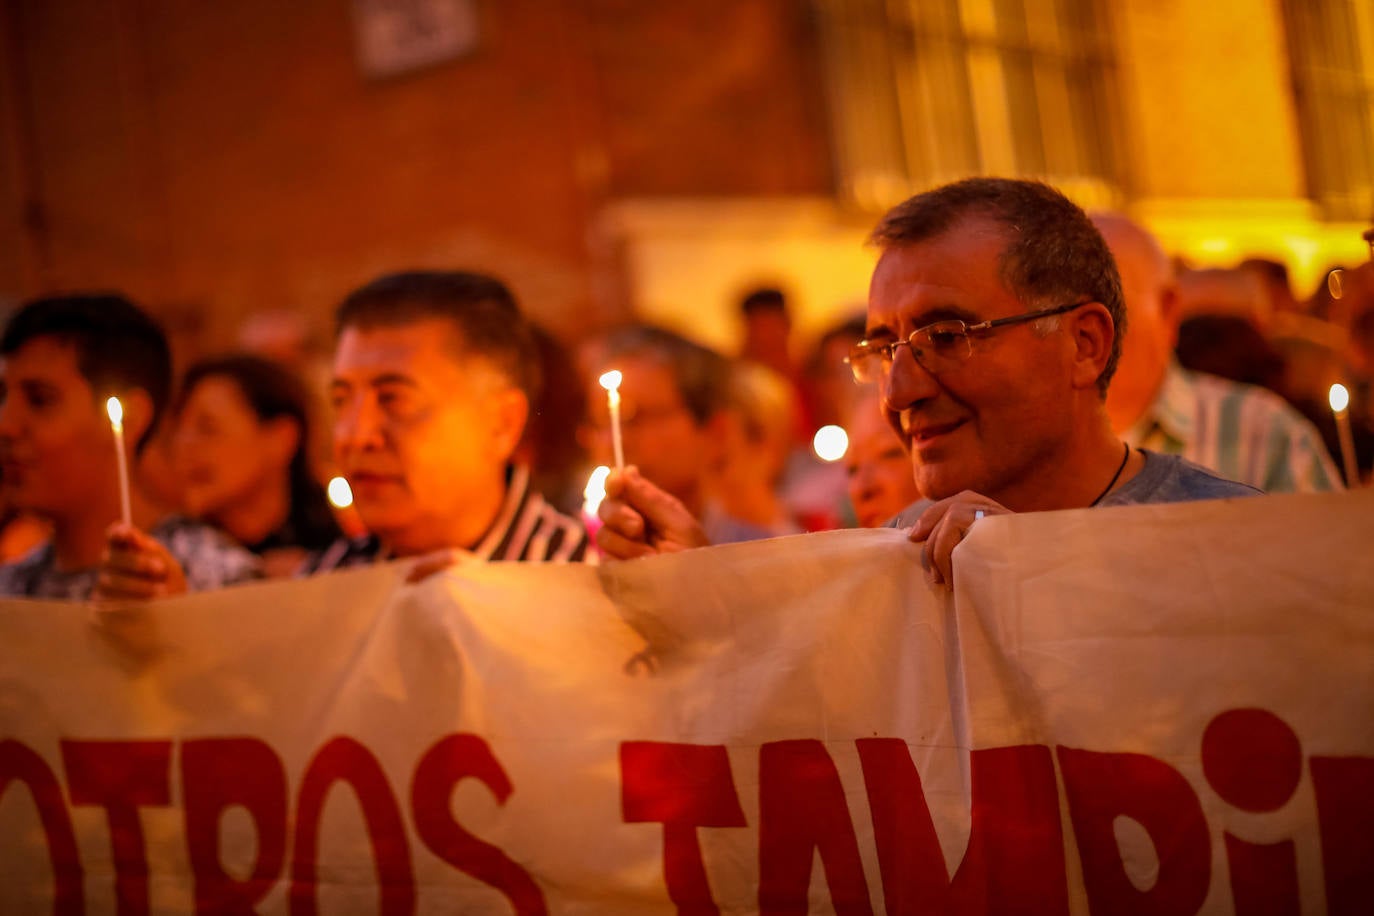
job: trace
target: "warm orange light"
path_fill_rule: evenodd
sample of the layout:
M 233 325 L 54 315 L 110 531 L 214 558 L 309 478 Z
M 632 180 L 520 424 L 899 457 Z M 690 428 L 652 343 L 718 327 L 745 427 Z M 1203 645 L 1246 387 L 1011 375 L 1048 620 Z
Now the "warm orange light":
M 1349 393 L 1345 386 L 1339 383 L 1331 385 L 1329 392 L 1329 403 L 1332 411 L 1339 414 L 1345 411 L 1349 405 Z
M 347 480 L 341 476 L 335 476 L 328 483 L 326 490 L 329 501 L 336 509 L 345 509 L 353 505 L 353 496 Z
M 122 422 L 123 414 L 122 405 L 118 397 L 113 396 L 107 399 L 106 406 L 107 412 L 112 428 L 116 432 L 122 432 Z

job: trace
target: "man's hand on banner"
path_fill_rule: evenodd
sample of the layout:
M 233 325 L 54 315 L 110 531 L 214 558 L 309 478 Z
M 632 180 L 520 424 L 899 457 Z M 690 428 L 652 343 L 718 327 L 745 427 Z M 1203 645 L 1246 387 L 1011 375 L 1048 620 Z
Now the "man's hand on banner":
M 952 590 L 954 578 L 952 553 L 978 519 L 991 515 L 1011 514 L 1011 510 L 980 494 L 966 490 L 954 496 L 936 502 L 921 515 L 909 533 L 909 539 L 914 542 L 924 542 L 922 564 L 930 584 Z
M 165 547 L 150 535 L 124 523 L 116 523 L 107 530 L 107 543 L 93 597 L 99 601 L 139 602 L 182 594 L 187 591 L 187 582 L 181 566 Z
M 709 546 L 709 541 L 700 523 L 680 501 L 643 477 L 635 466 L 628 466 L 622 471 L 612 470 L 605 483 L 606 496 L 597 512 L 604 526 L 597 533 L 597 545 L 610 558 L 622 560 Z

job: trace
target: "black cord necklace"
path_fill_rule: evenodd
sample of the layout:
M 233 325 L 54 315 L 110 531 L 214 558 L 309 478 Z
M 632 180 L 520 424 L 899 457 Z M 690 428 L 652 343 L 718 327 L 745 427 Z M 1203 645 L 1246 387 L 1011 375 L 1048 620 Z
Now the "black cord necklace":
M 1090 504 L 1090 507 L 1095 507 L 1112 489 L 1116 484 L 1122 473 L 1129 458 L 1131 450 L 1129 444 L 1123 442 L 1124 452 L 1122 460 L 1115 473 L 1107 485 Z

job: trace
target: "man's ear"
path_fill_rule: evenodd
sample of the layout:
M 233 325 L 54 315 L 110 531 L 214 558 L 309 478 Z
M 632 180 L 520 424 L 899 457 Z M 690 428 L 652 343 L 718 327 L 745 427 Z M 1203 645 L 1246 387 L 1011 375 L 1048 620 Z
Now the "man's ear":
M 492 428 L 492 442 L 494 451 L 503 460 L 508 460 L 521 441 L 529 415 L 530 408 L 528 396 L 517 387 L 508 387 L 492 394 L 490 417 Z
M 1091 302 L 1069 313 L 1073 345 L 1072 362 L 1072 381 L 1075 388 L 1095 388 L 1099 377 L 1108 363 L 1116 333 L 1116 329 L 1110 313 L 1101 303 Z
M 1159 304 L 1160 315 L 1163 325 L 1167 330 L 1170 351 L 1176 348 L 1179 328 L 1181 324 L 1182 312 L 1182 302 L 1177 285 L 1169 282 L 1160 289 Z

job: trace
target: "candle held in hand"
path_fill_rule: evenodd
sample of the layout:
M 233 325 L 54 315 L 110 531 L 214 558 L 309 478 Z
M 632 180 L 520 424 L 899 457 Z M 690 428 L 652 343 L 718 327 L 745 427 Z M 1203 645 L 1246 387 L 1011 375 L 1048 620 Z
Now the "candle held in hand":
M 1349 411 L 1349 393 L 1344 385 L 1338 383 L 1332 385 L 1329 391 L 1329 403 L 1335 417 L 1342 460 L 1347 486 L 1351 488 L 1359 486 L 1360 482 L 1354 447 Z
M 615 468 L 620 471 L 624 466 L 624 460 L 620 416 L 620 400 L 619 387 L 622 381 L 622 373 L 618 370 L 612 370 L 602 374 L 599 379 L 599 383 L 607 391 L 608 407 L 610 419 Z
M 119 398 L 112 396 L 107 400 L 106 407 L 114 438 L 120 488 L 121 506 L 121 519 L 125 525 L 132 525 L 130 489 L 128 467 L 123 425 L 123 408 Z

